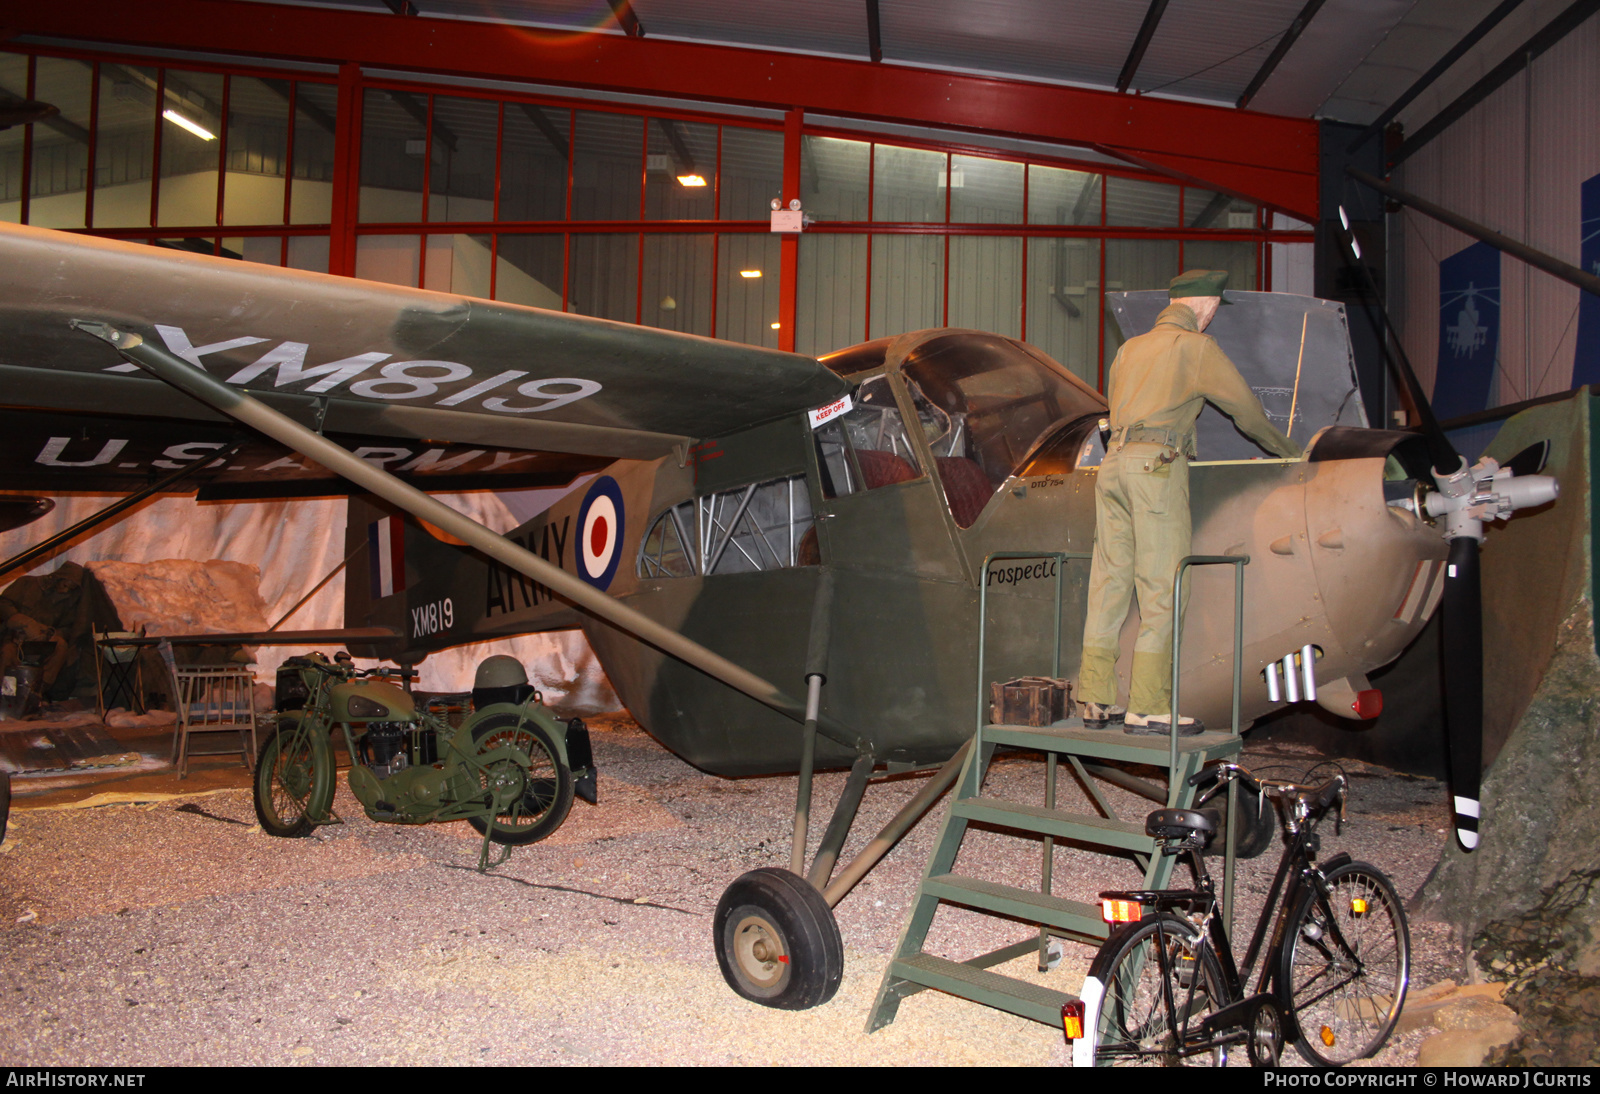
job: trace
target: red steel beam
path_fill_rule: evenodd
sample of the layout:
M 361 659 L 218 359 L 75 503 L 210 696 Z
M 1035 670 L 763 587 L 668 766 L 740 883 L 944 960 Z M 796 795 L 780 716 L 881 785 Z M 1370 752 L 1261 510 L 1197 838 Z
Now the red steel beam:
M 751 105 L 980 132 L 1088 147 L 1166 170 L 1310 220 L 1316 220 L 1318 193 L 1317 136 L 1315 122 L 1187 102 L 860 61 L 607 34 L 558 32 L 502 24 L 259 3 L 242 0 L 165 0 L 158 4 L 127 4 L 125 0 L 59 0 L 50 4 L 28 5 L 5 20 L 14 32 L 134 46 L 160 46 L 340 64 L 348 62 L 446 75 L 475 76 Z

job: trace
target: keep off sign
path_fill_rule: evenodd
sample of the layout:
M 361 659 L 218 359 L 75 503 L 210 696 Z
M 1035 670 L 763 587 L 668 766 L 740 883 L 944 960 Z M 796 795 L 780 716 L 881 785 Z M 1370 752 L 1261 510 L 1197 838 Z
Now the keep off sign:
M 808 412 L 809 421 L 814 430 L 833 418 L 849 412 L 853 406 L 850 395 L 846 395 L 838 400 L 822 407 Z

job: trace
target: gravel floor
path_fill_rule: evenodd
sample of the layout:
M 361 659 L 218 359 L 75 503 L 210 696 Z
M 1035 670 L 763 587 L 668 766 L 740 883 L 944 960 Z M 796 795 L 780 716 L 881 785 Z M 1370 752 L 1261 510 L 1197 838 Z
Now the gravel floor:
M 602 804 L 577 803 L 565 828 L 484 878 L 473 871 L 480 841 L 464 823 L 414 828 L 370 823 L 344 788 L 335 805 L 344 822 L 303 840 L 276 840 L 258 830 L 246 789 L 184 799 L 70 810 L 30 810 L 20 797 L 0 864 L 0 1065 L 358 1064 L 1063 1064 L 1069 1058 L 1057 1030 L 930 991 L 905 1000 L 893 1025 L 869 1036 L 862 1027 L 938 830 L 925 822 L 837 908 L 847 954 L 844 984 L 832 1003 L 805 1013 L 776 1012 L 739 1000 L 721 980 L 711 945 L 711 916 L 723 888 L 743 871 L 787 863 L 794 778 L 721 780 L 687 767 L 621 715 L 592 720 Z M 1448 810 L 1441 785 L 1348 763 L 1355 789 L 1342 836 L 1325 826 L 1324 855 L 1345 849 L 1388 872 L 1406 899 L 1421 885 L 1445 842 Z M 1040 846 L 992 831 L 970 837 L 957 868 L 1015 884 L 1036 884 Z M 960 960 L 1025 937 L 1025 928 L 958 910 L 941 910 L 928 948 Z M 1130 863 L 1058 849 L 1057 894 L 1071 896 L 1138 882 Z M 1413 985 L 1460 977 L 1459 954 L 1445 925 L 1412 923 Z M 846 854 L 865 842 L 922 784 L 909 776 L 870 788 Z M 1021 800 L 1042 800 L 1042 762 L 1019 755 L 996 762 L 989 792 Z M 1025 958 L 1003 970 L 1075 991 L 1092 952 L 1072 945 L 1058 970 L 1039 975 Z M 1241 872 L 1241 923 L 1251 920 L 1277 862 L 1270 853 Z M 1246 750 L 1251 767 L 1295 777 L 1319 757 Z M 819 775 L 813 848 L 845 777 Z M 1420 1032 L 1388 1046 L 1374 1064 L 1413 1064 Z M 1125 796 L 1125 816 L 1140 816 L 1149 804 Z

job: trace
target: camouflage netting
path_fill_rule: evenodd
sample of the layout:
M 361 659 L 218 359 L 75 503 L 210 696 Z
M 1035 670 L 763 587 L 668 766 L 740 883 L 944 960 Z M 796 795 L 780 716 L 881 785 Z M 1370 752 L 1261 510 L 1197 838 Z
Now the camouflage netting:
M 6 586 L 0 597 L 0 675 L 24 658 L 25 645 L 56 647 L 43 665 L 40 683 L 43 697 L 54 702 L 74 698 L 93 704 L 98 690 L 94 662 L 98 654 L 93 642 L 93 629 L 121 629 L 117 611 L 98 578 L 78 565 L 66 562 L 45 575 L 20 577 Z

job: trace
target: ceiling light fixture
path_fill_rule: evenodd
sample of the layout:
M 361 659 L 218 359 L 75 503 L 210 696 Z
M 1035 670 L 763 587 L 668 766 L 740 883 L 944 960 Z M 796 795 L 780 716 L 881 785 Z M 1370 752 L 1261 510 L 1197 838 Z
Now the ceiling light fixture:
M 740 271 L 740 276 L 747 279 L 755 279 L 760 278 L 764 275 L 761 269 L 744 269 Z
M 685 187 L 692 188 L 701 187 L 705 187 L 707 183 L 706 179 L 701 175 L 694 173 L 690 173 L 677 176 L 677 180 Z
M 781 323 L 777 322 L 774 322 L 770 324 L 771 329 L 778 330 L 776 329 L 781 329 Z
M 165 119 L 206 141 L 216 140 L 216 135 L 173 109 L 167 109 L 162 113 Z

